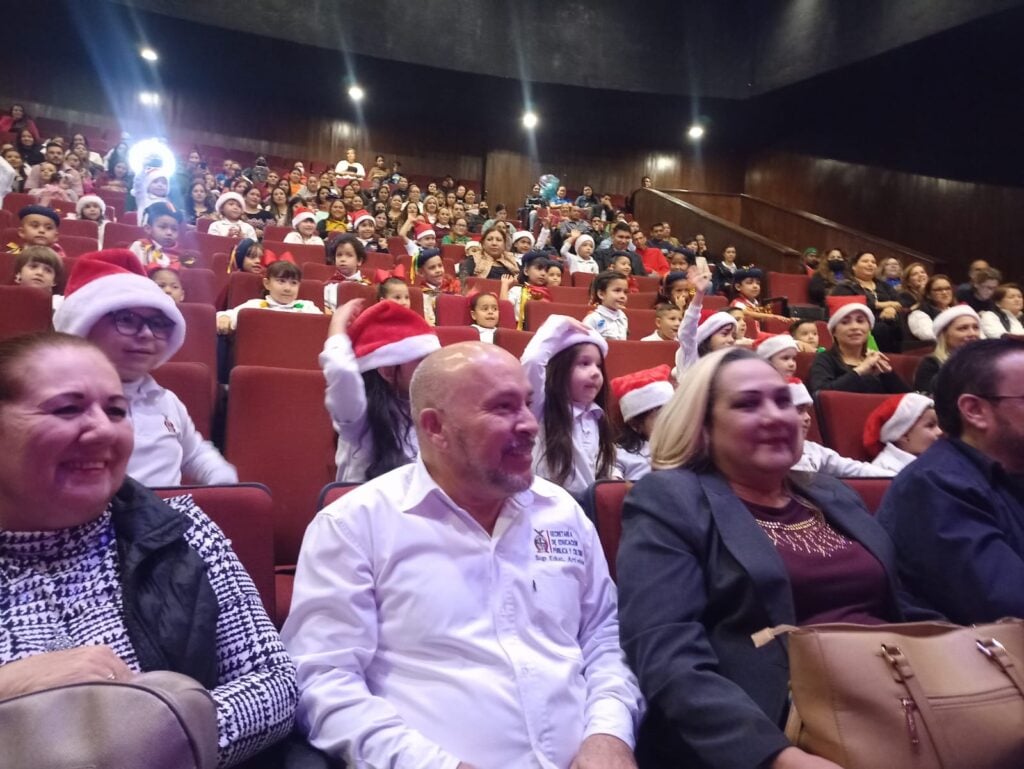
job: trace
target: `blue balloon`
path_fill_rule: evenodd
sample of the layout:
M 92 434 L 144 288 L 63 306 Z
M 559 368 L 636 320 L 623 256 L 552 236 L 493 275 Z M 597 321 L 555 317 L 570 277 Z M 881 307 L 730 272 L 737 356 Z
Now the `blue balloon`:
M 539 179 L 539 184 L 541 188 L 541 196 L 545 201 L 550 203 L 557 195 L 557 191 L 560 185 L 560 180 L 552 174 L 544 174 Z

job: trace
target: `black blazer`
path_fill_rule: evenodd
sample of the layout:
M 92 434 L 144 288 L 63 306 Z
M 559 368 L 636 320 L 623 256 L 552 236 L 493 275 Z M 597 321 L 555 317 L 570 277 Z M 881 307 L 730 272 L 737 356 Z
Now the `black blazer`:
M 784 643 L 775 641 L 757 650 L 750 635 L 766 627 L 797 622 L 787 570 L 773 545 L 721 475 L 678 469 L 653 472 L 639 481 L 625 498 L 622 537 L 617 560 L 621 641 L 650 709 L 638 737 L 637 756 L 641 768 L 756 769 L 789 745 L 781 729 L 788 711 L 788 660 Z M 894 549 L 887 535 L 865 509 L 859 496 L 839 480 L 818 474 L 806 476 L 800 492 L 819 506 L 831 526 L 864 546 L 883 566 L 890 582 L 887 621 L 902 621 L 906 613 L 897 594 Z

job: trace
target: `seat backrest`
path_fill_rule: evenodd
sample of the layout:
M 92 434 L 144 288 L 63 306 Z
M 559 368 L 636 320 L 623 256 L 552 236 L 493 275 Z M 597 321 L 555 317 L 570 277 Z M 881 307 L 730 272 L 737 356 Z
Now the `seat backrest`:
M 327 282 L 334 276 L 337 268 L 333 265 L 329 265 L 321 263 L 307 262 L 300 266 L 303 278 Z
M 202 218 L 196 221 L 196 230 L 201 233 L 205 233 L 208 232 L 213 220 L 206 218 Z
M 612 579 L 616 579 L 616 561 L 622 529 L 622 509 L 624 498 L 632 484 L 625 481 L 598 481 L 593 488 L 595 524 Z
M 581 320 L 592 310 L 587 305 L 565 304 L 535 300 L 526 303 L 526 330 L 536 331 L 550 315 L 565 315 Z
M 215 273 L 211 269 L 197 268 L 186 268 L 179 271 L 181 283 L 186 299 L 190 302 L 208 304 L 214 307 L 218 298 L 219 286 Z
M 715 294 L 705 296 L 703 300 L 702 305 L 705 310 L 715 311 L 724 310 L 728 307 L 729 301 L 727 297 Z
M 387 244 L 388 252 L 397 258 L 400 255 L 408 253 L 405 244 L 405 238 L 398 236 L 392 236 L 387 238 Z
M 240 271 L 236 271 L 229 274 L 227 282 L 227 307 L 232 308 L 237 307 L 247 301 L 264 297 L 263 279 L 261 275 Z
M 285 253 L 290 253 L 295 263 L 300 266 L 308 263 L 325 264 L 325 250 L 324 246 L 313 245 L 309 244 L 273 243 L 265 243 L 266 248 L 270 249 L 275 254 L 279 256 Z
M 58 243 L 68 257 L 77 257 L 83 254 L 98 251 L 99 247 L 97 238 L 93 237 L 85 237 L 61 234 L 58 239 Z
M 676 342 L 666 341 L 653 341 L 649 342 L 608 340 L 609 349 L 605 364 L 609 380 L 637 371 L 665 364 L 671 367 L 675 365 L 675 356 L 680 347 Z
M 808 289 L 811 277 L 807 275 L 777 272 L 767 272 L 767 295 L 774 297 L 787 297 L 789 304 L 805 305 L 810 304 Z
M 205 364 L 194 362 L 168 362 L 153 371 L 152 375 L 161 386 L 174 393 L 184 404 L 197 430 L 207 439 L 211 437 L 215 387 L 214 374 Z
M 918 355 L 894 354 L 887 354 L 894 373 L 898 375 L 908 387 L 913 387 L 917 370 L 923 357 Z
M 868 510 L 872 515 L 876 514 L 883 498 L 890 487 L 891 478 L 851 478 L 843 479 L 845 483 L 859 494 Z
M 796 357 L 796 369 L 795 376 L 801 380 L 805 385 L 809 383 L 810 371 L 817 353 L 809 352 L 797 352 Z
M 344 482 L 334 482 L 322 488 L 317 505 L 317 511 L 321 510 L 360 486 L 358 483 Z
M 6 339 L 28 333 L 52 329 L 52 314 L 51 295 L 44 291 L 26 286 L 14 285 L 0 285 L 0 339 Z
M 323 348 L 330 320 L 329 316 L 276 311 L 261 309 L 246 309 L 239 312 L 237 328 L 234 337 L 234 366 L 256 366 L 320 371 L 318 357 Z
M 231 542 L 232 549 L 256 586 L 268 615 L 273 618 L 276 610 L 275 594 L 273 527 L 273 501 L 269 489 L 262 484 L 249 483 L 232 485 L 165 487 L 152 489 L 163 500 L 190 493 L 195 502 L 220 529 Z
M 104 248 L 128 247 L 134 242 L 146 236 L 145 230 L 140 226 L 118 222 L 108 222 L 104 229 Z
M 8 192 L 3 199 L 3 208 L 15 214 L 22 208 L 26 206 L 35 204 L 36 200 L 34 196 L 28 193 Z
M 266 241 L 278 243 L 283 242 L 284 238 L 293 230 L 290 226 L 272 225 L 267 225 L 264 229 L 264 240 Z
M 440 247 L 441 255 L 443 260 L 452 260 L 458 263 L 465 259 L 465 247 L 460 244 L 442 244 Z
M 62 219 L 60 226 L 61 237 L 72 236 L 92 238 L 98 241 L 99 235 L 98 225 L 95 221 L 74 219 Z
M 817 395 L 816 400 L 819 427 L 825 444 L 842 455 L 859 461 L 871 461 L 863 445 L 863 429 L 869 415 L 873 410 L 890 396 L 886 394 L 868 394 L 826 390 L 821 390 Z
M 559 303 L 582 304 L 587 304 L 589 300 L 589 288 L 569 286 L 562 285 L 547 288 L 551 296 L 551 301 Z
M 522 331 L 514 329 L 499 328 L 495 332 L 494 343 L 509 352 L 517 358 L 521 358 L 524 351 L 530 340 L 534 337 L 534 332 Z
M 437 326 L 435 329 L 442 347 L 462 342 L 471 341 L 480 341 L 479 333 L 474 327 L 462 325 L 464 326 Z
M 336 436 L 325 407 L 325 381 L 322 372 L 247 366 L 237 366 L 231 371 L 226 434 L 226 458 L 236 466 L 241 480 L 263 483 L 270 488 L 274 498 L 274 534 L 275 564 L 295 564 L 305 529 L 315 513 L 320 490 L 336 478 L 335 458 Z M 263 414 L 287 414 L 288 426 L 284 431 L 269 430 Z
M 592 273 L 586 272 L 577 272 L 571 274 L 571 283 L 573 287 L 581 287 L 589 289 L 589 287 L 596 276 Z
M 470 312 L 470 301 L 468 297 L 455 294 L 440 294 L 435 305 L 435 318 L 438 326 L 446 326 L 467 325 L 472 323 Z M 511 303 L 507 301 L 499 301 L 499 317 L 498 328 L 516 329 L 514 310 Z
M 638 341 L 645 337 L 655 332 L 655 327 L 656 311 L 652 309 L 634 309 L 627 307 L 624 311 L 628 319 L 628 340 Z
M 298 299 L 311 302 L 315 304 L 322 313 L 325 309 L 324 300 L 324 282 L 319 280 L 311 279 L 301 279 L 298 295 Z
M 186 320 L 186 335 L 183 345 L 172 358 L 172 362 L 195 362 L 205 364 L 212 373 L 217 371 L 216 311 L 212 305 L 200 303 L 185 302 L 177 306 Z

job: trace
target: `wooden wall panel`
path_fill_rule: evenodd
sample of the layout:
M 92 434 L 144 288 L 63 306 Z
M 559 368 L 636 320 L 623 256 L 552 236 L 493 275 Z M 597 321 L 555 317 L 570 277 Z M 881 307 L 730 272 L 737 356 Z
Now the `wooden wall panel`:
M 1020 254 L 1020 245 L 1024 240 L 1024 189 L 950 180 L 784 152 L 768 152 L 752 158 L 747 169 L 744 192 L 787 207 L 808 211 L 929 254 L 943 262 L 955 281 L 964 279 L 969 261 L 984 257 L 1013 279 L 1024 279 L 1024 261 Z
M 739 225 L 743 225 L 742 220 L 742 199 L 736 191 L 725 193 L 711 193 L 703 191 L 681 190 L 663 190 L 670 194 L 721 218 Z

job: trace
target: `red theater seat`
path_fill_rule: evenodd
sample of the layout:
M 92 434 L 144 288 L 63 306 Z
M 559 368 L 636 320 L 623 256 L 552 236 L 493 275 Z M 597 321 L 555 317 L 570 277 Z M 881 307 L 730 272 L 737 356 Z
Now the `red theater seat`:
M 263 483 L 271 489 L 273 497 L 274 564 L 287 576 L 296 562 L 305 529 L 315 513 L 320 490 L 336 478 L 334 463 L 336 436 L 324 405 L 325 382 L 321 372 L 245 366 L 236 366 L 231 373 L 226 436 L 226 458 L 237 467 L 240 480 Z M 287 426 L 279 430 L 270 429 L 266 420 L 259 416 L 270 413 L 287 414 Z M 277 606 L 278 623 L 282 622 L 288 606 Z
M 469 309 L 470 301 L 468 297 L 455 294 L 443 294 L 438 296 L 435 308 L 437 326 L 447 326 L 468 325 L 472 322 Z M 499 328 L 512 329 L 516 328 L 514 309 L 509 301 L 499 302 Z
M 524 351 L 530 340 L 534 336 L 533 332 L 525 331 L 521 331 L 513 329 L 499 328 L 495 334 L 495 344 L 501 347 L 509 352 L 517 358 L 521 358 Z
M 230 485 L 165 487 L 152 490 L 163 499 L 189 494 L 203 511 L 222 531 L 231 542 L 232 549 L 254 582 L 269 616 L 274 619 L 276 613 L 274 580 L 273 503 L 269 489 L 259 483 Z
M 590 489 L 593 518 L 612 579 L 616 579 L 616 562 L 622 527 L 622 509 L 624 498 L 631 487 L 633 483 L 622 481 L 599 481 Z
M 280 312 L 258 309 L 246 309 L 239 312 L 237 328 L 234 337 L 234 366 L 253 366 L 320 371 L 318 357 L 324 345 L 330 320 L 330 316 Z M 324 377 L 320 373 L 321 385 Z
M 885 494 L 888 490 L 892 480 L 888 478 L 857 478 L 855 479 L 843 479 L 846 484 L 860 495 L 869 512 L 873 515 L 877 514 L 878 509 Z
M 535 331 L 539 328 L 549 316 L 556 314 L 569 316 L 581 320 L 591 311 L 588 305 L 566 304 L 542 301 L 531 301 L 526 304 L 526 330 Z
M 214 373 L 204 364 L 193 362 L 168 362 L 153 371 L 153 376 L 161 386 L 173 392 L 184 403 L 197 430 L 208 440 L 211 435 L 215 388 Z
M 211 305 L 198 303 L 186 302 L 177 306 L 186 320 L 186 334 L 184 344 L 171 360 L 175 362 L 195 362 L 205 364 L 212 373 L 217 370 L 216 336 L 216 311 Z
M 52 318 L 51 297 L 47 292 L 26 286 L 10 285 L 0 285 L 0 339 L 6 339 L 27 333 L 52 330 Z
M 476 329 L 469 326 L 438 326 L 435 329 L 442 347 L 468 341 L 480 341 L 479 334 Z
M 869 461 L 870 458 L 863 446 L 862 433 L 868 416 L 876 407 L 890 396 L 885 394 L 868 394 L 823 390 L 817 394 L 816 400 L 819 426 L 826 445 L 844 456 L 861 461 Z
M 127 248 L 135 241 L 140 239 L 146 237 L 145 230 L 140 226 L 118 222 L 108 222 L 104 229 L 104 248 Z
M 646 342 L 609 340 L 609 351 L 605 363 L 609 380 L 630 373 L 664 364 L 670 367 L 675 366 L 675 355 L 679 348 L 677 342 L 662 341 Z
M 90 220 L 68 219 L 62 219 L 60 226 L 61 239 L 67 236 L 71 236 L 91 238 L 98 241 L 99 236 L 99 232 L 97 223 Z
M 207 304 L 215 306 L 220 288 L 215 274 L 211 269 L 197 268 L 186 268 L 179 272 L 181 284 L 185 294 L 185 298 L 190 302 Z

